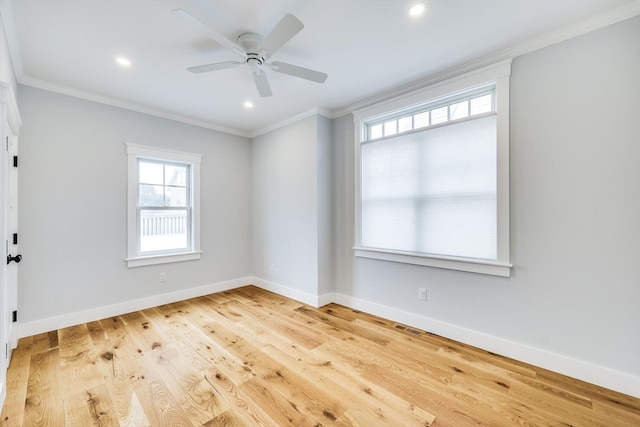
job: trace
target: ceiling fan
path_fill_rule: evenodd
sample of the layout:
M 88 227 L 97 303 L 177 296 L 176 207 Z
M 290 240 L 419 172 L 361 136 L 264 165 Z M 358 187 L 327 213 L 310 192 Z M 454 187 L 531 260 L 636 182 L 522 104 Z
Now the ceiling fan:
M 236 61 L 225 61 L 186 68 L 193 73 L 200 73 L 236 67 L 248 67 L 251 71 L 258 91 L 261 97 L 267 97 L 273 94 L 265 71 L 267 68 L 277 72 L 323 84 L 328 76 L 324 73 L 314 70 L 278 61 L 269 61 L 270 57 L 300 31 L 304 28 L 304 24 L 291 14 L 286 14 L 270 33 L 265 38 L 255 33 L 245 33 L 240 35 L 235 43 L 222 35 L 188 12 L 183 9 L 177 9 L 172 12 L 177 16 L 205 31 L 215 41 L 237 53 L 243 59 Z

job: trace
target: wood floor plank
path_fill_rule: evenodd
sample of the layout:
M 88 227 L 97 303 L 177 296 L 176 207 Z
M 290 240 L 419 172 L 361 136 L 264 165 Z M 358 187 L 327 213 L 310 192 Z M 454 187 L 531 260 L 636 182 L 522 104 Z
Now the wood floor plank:
M 70 396 L 65 396 L 65 425 L 70 426 L 87 426 L 110 427 L 119 427 L 120 423 L 117 418 L 116 413 L 113 407 L 110 394 L 105 385 L 102 385 L 97 387 L 80 391 Z
M 33 336 L 33 346 L 32 351 L 34 355 L 39 353 L 46 352 L 54 348 L 57 348 L 57 339 L 54 339 L 52 335 L 57 334 L 57 331 L 51 331 L 53 332 L 44 333 Z
M 21 339 L 17 348 L 12 352 L 11 359 L 11 368 L 7 372 L 7 377 L 6 381 L 7 387 L 7 393 L 2 411 L 0 415 L 0 427 L 21 426 L 24 422 L 24 403 L 26 399 L 29 374 L 33 344 L 33 337 L 30 337 Z
M 45 427 L 61 427 L 65 426 L 64 407 L 58 399 L 60 395 L 61 377 L 59 373 L 59 349 L 52 349 L 33 355 L 31 359 L 25 404 L 24 425 L 30 427 L 40 426 Z
M 135 359 L 140 357 L 137 349 L 129 348 L 136 344 L 126 339 L 124 325 L 118 317 L 88 324 L 88 328 L 95 349 L 100 356 L 96 363 L 101 372 L 110 395 L 115 413 L 122 426 L 141 427 L 146 427 L 151 425 L 133 387 L 132 382 L 136 380 L 137 365 Z
M 613 427 L 640 426 L 640 400 L 422 331 L 412 327 L 334 304 L 318 309 L 253 286 L 248 286 L 36 335 L 19 341 L 7 373 L 7 396 L 0 418 L 0 427 L 39 426 L 125 426 L 130 427 L 251 426 L 423 427 L 510 426 L 574 426 Z

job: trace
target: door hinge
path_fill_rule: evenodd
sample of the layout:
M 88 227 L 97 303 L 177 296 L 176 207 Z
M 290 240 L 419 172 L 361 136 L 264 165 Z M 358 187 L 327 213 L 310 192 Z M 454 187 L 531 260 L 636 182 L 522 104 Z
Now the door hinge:
M 13 156 L 13 167 L 18 167 L 18 156 Z
M 12 240 L 13 245 L 17 245 L 18 243 L 18 233 L 13 233 L 13 242 Z
M 13 323 L 17 322 L 17 310 L 16 310 L 12 312 L 12 321 Z

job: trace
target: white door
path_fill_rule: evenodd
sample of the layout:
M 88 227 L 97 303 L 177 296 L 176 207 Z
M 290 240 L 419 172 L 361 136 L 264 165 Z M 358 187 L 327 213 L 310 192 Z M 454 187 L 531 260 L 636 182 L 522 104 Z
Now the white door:
M 9 299 L 7 282 L 7 270 L 4 258 L 0 260 L 0 405 L 4 402 L 4 398 L 6 394 L 6 370 L 8 366 L 9 328 Z M 6 140 L 5 129 L 7 128 L 6 115 L 2 114 L 2 122 L 0 122 L 0 137 L 2 137 L 2 147 L 0 147 L 0 178 L 1 182 L 0 189 L 0 242 L 5 248 L 4 254 L 8 253 L 8 243 L 6 226 L 7 208 L 6 200 L 8 196 L 7 176 L 6 172 L 7 166 L 7 159 L 8 153 L 5 148 Z
M 7 229 L 6 245 L 7 249 L 6 278 L 8 311 L 10 319 L 7 330 L 9 342 L 8 356 L 16 343 L 12 342 L 14 335 L 12 332 L 12 327 L 17 318 L 18 263 L 22 260 L 22 256 L 19 252 L 18 217 L 18 138 L 10 132 L 6 139 L 6 147 L 8 154 L 6 171 L 8 192 L 6 213 Z
M 17 309 L 18 263 L 21 258 L 18 254 L 17 213 L 18 191 L 17 179 L 18 175 L 17 169 L 18 131 L 21 123 L 14 97 L 9 88 L 5 84 L 0 84 L 0 199 L 0 244 L 4 246 L 5 257 L 0 260 L 0 406 L 4 401 L 6 393 L 6 371 L 9 363 L 11 350 L 16 343 L 12 341 L 13 314 Z

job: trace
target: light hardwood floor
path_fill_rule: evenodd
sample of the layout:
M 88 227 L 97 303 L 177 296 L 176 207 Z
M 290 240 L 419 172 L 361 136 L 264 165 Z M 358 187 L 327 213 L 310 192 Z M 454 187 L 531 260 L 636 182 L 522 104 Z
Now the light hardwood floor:
M 365 427 L 388 426 L 640 426 L 640 400 L 575 380 L 357 311 L 333 304 L 317 309 L 251 286 L 54 331 L 20 340 L 8 372 L 8 394 L 0 418 L 0 427 L 17 426 L 154 426 L 360 426 Z

